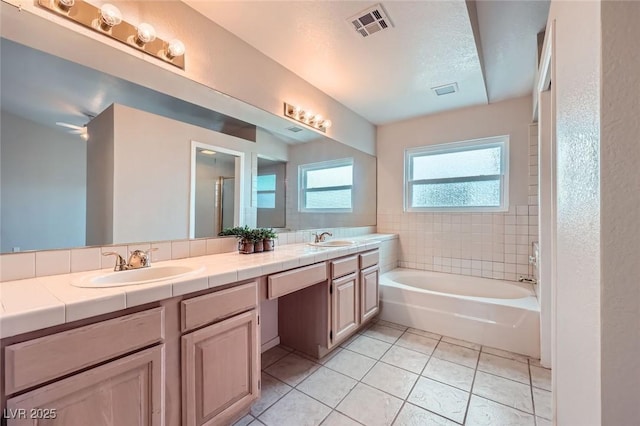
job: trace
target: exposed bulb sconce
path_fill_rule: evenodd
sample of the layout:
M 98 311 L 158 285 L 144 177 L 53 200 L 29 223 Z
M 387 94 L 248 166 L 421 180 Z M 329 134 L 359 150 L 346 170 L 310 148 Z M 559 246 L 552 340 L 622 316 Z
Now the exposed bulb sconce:
M 185 47 L 184 43 L 176 39 L 168 41 L 157 36 L 156 31 L 152 25 L 147 23 L 132 24 L 123 19 L 122 13 L 115 5 L 106 3 L 99 7 L 93 5 L 84 0 L 38 0 L 37 4 L 42 8 L 123 43 L 182 69 L 185 69 Z
M 321 114 L 316 114 L 310 110 L 306 110 L 300 107 L 289 104 L 284 102 L 285 116 L 318 130 L 324 132 L 332 125 L 331 121 L 324 118 Z
M 173 39 L 168 43 L 167 48 L 165 54 L 170 61 L 177 57 L 183 56 L 185 52 L 185 47 L 183 43 L 177 39 Z
M 156 38 L 156 32 L 153 26 L 146 23 L 142 23 L 137 26 L 137 33 L 134 41 L 137 45 L 141 47 L 148 43 L 153 42 Z
M 110 31 L 113 26 L 119 25 L 122 21 L 122 14 L 119 9 L 115 6 L 107 3 L 103 5 L 100 9 L 100 28 L 104 31 Z

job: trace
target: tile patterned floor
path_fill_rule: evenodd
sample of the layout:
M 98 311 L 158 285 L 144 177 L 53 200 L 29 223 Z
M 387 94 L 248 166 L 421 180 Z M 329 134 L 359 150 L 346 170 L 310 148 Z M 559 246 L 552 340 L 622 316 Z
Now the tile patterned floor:
M 541 367 L 537 361 L 524 356 L 382 321 L 378 321 L 354 336 L 322 360 L 315 360 L 281 345 L 262 354 L 262 398 L 251 407 L 251 413 L 235 424 L 239 426 L 311 426 L 390 425 L 415 426 L 546 426 L 551 425 L 551 371 Z

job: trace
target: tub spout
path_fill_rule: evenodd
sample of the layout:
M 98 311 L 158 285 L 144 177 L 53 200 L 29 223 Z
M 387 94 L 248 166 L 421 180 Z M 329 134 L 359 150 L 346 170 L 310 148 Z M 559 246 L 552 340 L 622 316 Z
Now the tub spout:
M 520 282 L 525 282 L 533 284 L 537 284 L 537 280 L 535 278 L 520 276 L 518 280 Z

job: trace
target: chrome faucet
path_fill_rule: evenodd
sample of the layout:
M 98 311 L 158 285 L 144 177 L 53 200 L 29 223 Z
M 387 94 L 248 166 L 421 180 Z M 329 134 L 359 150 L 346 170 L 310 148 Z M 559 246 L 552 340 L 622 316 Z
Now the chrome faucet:
M 332 233 L 328 232 L 324 232 L 320 234 L 313 234 L 314 236 L 314 241 L 315 243 L 324 242 L 325 240 L 325 236 L 333 236 Z
M 107 252 L 103 253 L 103 256 L 114 255 L 116 258 L 116 263 L 114 267 L 114 271 L 122 271 L 126 270 L 143 268 L 151 266 L 151 252 L 159 249 L 157 248 L 152 248 L 146 251 L 140 250 L 135 250 L 131 252 L 127 263 L 120 254 L 116 252 Z

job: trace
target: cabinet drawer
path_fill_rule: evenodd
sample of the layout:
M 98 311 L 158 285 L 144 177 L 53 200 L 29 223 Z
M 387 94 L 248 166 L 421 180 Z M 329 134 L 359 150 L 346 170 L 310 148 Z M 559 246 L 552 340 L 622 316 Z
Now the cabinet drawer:
M 255 307 L 258 303 L 257 283 L 254 282 L 182 301 L 181 304 L 181 328 L 182 332 L 213 322 L 250 309 Z
M 145 311 L 55 334 L 5 347 L 5 392 L 9 395 L 16 392 L 99 363 L 152 344 L 164 339 L 164 308 L 160 307 Z
M 374 265 L 377 265 L 379 261 L 379 250 L 375 250 L 370 252 L 364 253 L 359 255 L 360 259 L 360 269 L 364 269 Z
M 331 272 L 332 278 L 337 278 L 357 271 L 358 265 L 356 256 L 347 257 L 347 258 L 331 261 Z
M 327 273 L 325 262 L 272 275 L 268 279 L 268 299 L 274 299 L 307 287 L 321 282 L 327 280 Z

